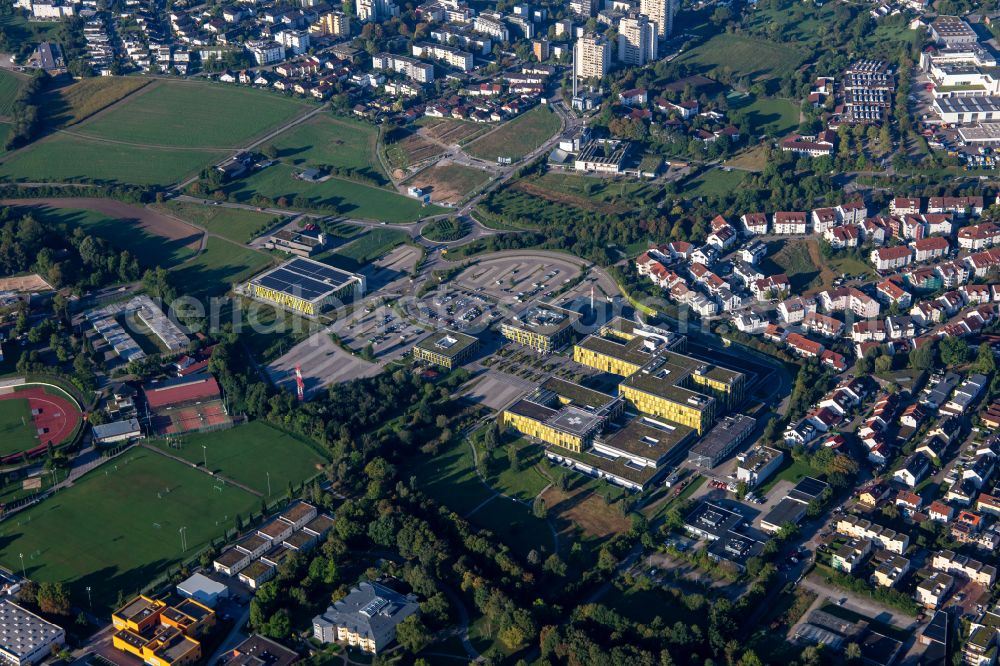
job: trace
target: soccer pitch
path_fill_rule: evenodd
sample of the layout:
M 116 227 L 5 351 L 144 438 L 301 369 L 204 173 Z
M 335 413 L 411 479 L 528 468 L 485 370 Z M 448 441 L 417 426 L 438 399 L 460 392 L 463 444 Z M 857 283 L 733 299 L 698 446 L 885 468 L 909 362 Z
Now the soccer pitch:
M 32 449 L 37 446 L 38 442 L 28 400 L 21 398 L 13 398 L 0 401 L 0 457 Z
M 12 571 L 21 572 L 23 563 L 27 576 L 37 581 L 63 581 L 70 585 L 74 603 L 83 606 L 87 603 L 86 587 L 90 587 L 95 611 L 108 610 L 121 594 L 132 595 L 182 560 L 191 557 L 234 525 L 237 514 L 245 521 L 251 512 L 259 510 L 260 499 L 241 489 L 224 485 L 203 472 L 151 451 L 138 449 L 102 465 L 68 488 L 0 524 L 0 563 Z M 188 549 L 181 551 L 182 528 Z
M 178 456 L 197 464 L 208 463 L 208 469 L 266 495 L 268 490 L 268 474 L 270 475 L 271 499 L 285 493 L 288 483 L 298 484 L 318 473 L 317 465 L 324 463 L 324 459 L 304 442 L 262 422 L 256 421 L 223 431 L 180 436 L 180 447 L 170 447 L 162 442 L 156 442 L 157 446 L 172 455 Z

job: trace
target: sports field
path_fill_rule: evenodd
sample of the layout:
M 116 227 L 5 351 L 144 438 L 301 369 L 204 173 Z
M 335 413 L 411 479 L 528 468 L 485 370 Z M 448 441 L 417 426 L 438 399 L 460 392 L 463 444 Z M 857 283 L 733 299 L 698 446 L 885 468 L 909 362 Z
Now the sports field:
M 124 143 L 116 143 L 62 133 L 49 136 L 9 157 L 0 164 L 0 178 L 34 181 L 58 181 L 79 180 L 95 182 L 121 182 L 142 185 L 174 183 L 197 173 L 206 165 L 224 159 L 226 151 L 213 150 L 148 148 Z
M 226 187 L 227 192 L 239 202 L 248 203 L 257 194 L 267 197 L 274 201 L 284 197 L 289 205 L 299 209 L 311 209 L 328 210 L 334 207 L 338 214 L 353 218 L 372 219 L 389 222 L 412 222 L 422 216 L 442 213 L 444 209 L 434 206 L 423 207 L 419 201 L 388 190 L 334 177 L 319 183 L 307 182 L 294 178 L 295 168 L 285 164 L 278 164 L 257 172 L 248 178 L 240 180 Z
M 805 59 L 804 53 L 796 47 L 741 35 L 725 33 L 717 35 L 680 56 L 675 62 L 694 66 L 699 74 L 710 76 L 716 69 L 727 68 L 736 77 L 748 76 L 752 79 L 765 79 L 783 76 L 795 70 Z
M 179 147 L 225 148 L 236 147 L 267 130 L 290 120 L 311 108 L 307 103 L 248 88 L 178 81 L 163 81 L 152 84 L 123 103 L 79 127 L 78 131 L 86 135 L 141 146 L 145 145 Z
M 274 138 L 271 143 L 278 151 L 279 156 L 284 162 L 300 166 L 307 165 L 328 165 L 343 168 L 363 170 L 383 183 L 388 182 L 376 156 L 377 130 L 372 124 L 319 115 Z
M 206 249 L 193 259 L 174 269 L 173 273 L 174 283 L 179 293 L 196 297 L 222 294 L 229 290 L 232 284 L 248 278 L 270 264 L 270 258 L 267 254 L 215 237 L 208 237 Z
M 110 609 L 120 593 L 131 595 L 183 559 L 191 556 L 234 525 L 237 514 L 244 519 L 261 504 L 255 496 L 231 485 L 225 486 L 205 473 L 151 451 L 140 449 L 104 464 L 56 495 L 0 524 L 0 563 L 12 570 L 21 571 L 20 553 L 28 576 L 37 581 L 64 581 L 70 583 L 73 600 L 82 605 L 86 599 L 86 587 L 90 585 L 95 613 Z M 180 529 L 184 528 L 188 551 L 182 551 Z
M 0 457 L 15 454 L 32 449 L 38 445 L 28 400 L 20 397 L 10 396 L 8 400 L 0 400 Z
M 536 149 L 558 132 L 560 127 L 560 118 L 546 106 L 540 105 L 508 122 L 492 132 L 472 142 L 465 147 L 465 152 L 475 157 L 493 162 L 499 157 L 509 157 L 516 160 Z
M 326 461 L 306 443 L 263 422 L 255 421 L 226 430 L 216 432 L 181 436 L 179 447 L 158 441 L 155 446 L 199 465 L 207 459 L 209 470 L 252 488 L 263 495 L 268 493 L 268 473 L 273 497 L 284 493 L 289 483 L 298 484 L 318 473 L 317 465 L 321 465 Z
M 257 234 L 259 230 L 269 225 L 275 216 L 250 210 L 242 210 L 177 201 L 169 201 L 153 207 L 202 227 L 212 233 L 241 244 L 249 243 Z

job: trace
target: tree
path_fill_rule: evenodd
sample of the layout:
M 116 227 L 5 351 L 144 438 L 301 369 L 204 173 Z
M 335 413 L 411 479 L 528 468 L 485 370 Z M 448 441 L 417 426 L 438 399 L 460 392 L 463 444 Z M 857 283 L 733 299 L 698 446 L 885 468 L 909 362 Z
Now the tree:
M 941 339 L 939 344 L 940 348 L 941 360 L 944 365 L 950 367 L 961 365 L 968 361 L 969 353 L 968 346 L 964 339 L 952 336 L 948 336 Z
M 923 371 L 929 371 L 935 366 L 937 353 L 936 341 L 932 342 L 927 342 L 918 347 L 911 350 L 908 357 L 910 368 L 914 370 Z
M 974 367 L 975 371 L 985 375 L 989 375 L 996 371 L 996 361 L 989 343 L 983 342 L 978 349 L 976 361 Z
M 54 583 L 50 582 L 44 582 L 39 585 L 37 597 L 37 602 L 40 609 L 44 613 L 58 615 L 68 615 L 71 607 L 69 593 L 63 583 L 59 582 Z
M 515 472 L 521 471 L 520 461 L 517 448 L 513 445 L 508 445 L 508 456 L 510 469 Z
M 403 648 L 412 653 L 417 653 L 423 650 L 431 641 L 431 636 L 428 630 L 417 615 L 410 615 L 401 622 L 397 627 L 397 632 L 396 636 L 399 643 Z
M 856 662 L 862 659 L 862 652 L 860 647 L 856 642 L 851 642 L 846 646 L 844 654 L 845 658 L 848 662 Z

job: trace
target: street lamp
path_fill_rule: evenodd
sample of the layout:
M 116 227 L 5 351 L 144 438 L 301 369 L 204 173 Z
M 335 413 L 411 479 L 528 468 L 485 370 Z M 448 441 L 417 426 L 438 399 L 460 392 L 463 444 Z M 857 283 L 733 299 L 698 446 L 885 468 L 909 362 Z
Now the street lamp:
M 91 608 L 92 608 L 91 587 L 87 585 L 86 589 L 88 596 L 88 603 Z
M 205 469 L 207 470 L 207 446 L 203 444 L 202 446 L 203 450 L 203 456 Z
M 23 578 L 27 579 L 23 553 L 19 553 L 19 557 L 22 565 L 22 572 Z
M 271 495 L 271 489 L 269 471 L 266 472 L 267 477 L 268 495 L 269 498 Z

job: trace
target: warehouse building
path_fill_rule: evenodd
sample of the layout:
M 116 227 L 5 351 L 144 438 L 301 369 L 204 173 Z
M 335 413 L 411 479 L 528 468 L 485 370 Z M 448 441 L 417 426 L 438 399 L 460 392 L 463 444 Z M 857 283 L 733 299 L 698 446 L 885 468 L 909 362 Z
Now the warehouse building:
M 12 666 L 26 666 L 38 663 L 51 657 L 53 648 L 61 646 L 65 643 L 65 631 L 60 627 L 45 620 L 7 599 L 2 599 L 0 603 L 0 660 Z
M 249 295 L 257 300 L 281 307 L 302 315 L 315 316 L 332 306 L 334 307 L 364 295 L 366 284 L 364 276 L 341 270 L 320 262 L 303 257 L 297 257 L 251 279 L 246 287 Z
M 101 424 L 93 426 L 92 434 L 94 442 L 101 445 L 141 438 L 142 432 L 139 422 L 135 417 L 127 420 L 117 421 L 105 424 Z
M 541 353 L 549 353 L 558 349 L 569 341 L 572 335 L 574 325 L 580 320 L 580 314 L 554 305 L 537 302 L 527 306 L 507 320 L 501 323 L 500 332 L 507 339 L 518 344 L 532 348 Z
M 449 330 L 445 330 L 431 335 L 418 342 L 413 349 L 413 357 L 418 360 L 423 360 L 450 369 L 460 366 L 469 361 L 478 349 L 478 339 L 472 336 Z

